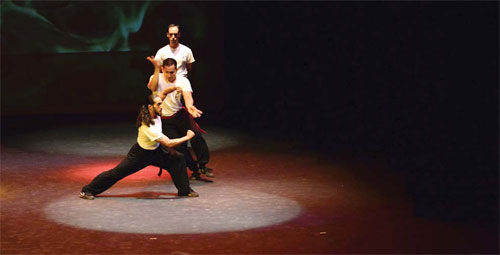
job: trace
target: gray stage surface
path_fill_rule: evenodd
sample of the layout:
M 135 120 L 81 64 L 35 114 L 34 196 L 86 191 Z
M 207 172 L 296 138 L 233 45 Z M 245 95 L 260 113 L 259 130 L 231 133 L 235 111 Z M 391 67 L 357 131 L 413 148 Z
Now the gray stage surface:
M 91 125 L 71 125 L 31 132 L 21 132 L 2 139 L 1 156 L 1 254 L 185 254 L 208 253 L 216 254 L 301 253 L 309 254 L 340 253 L 482 253 L 497 249 L 495 235 L 480 228 L 452 223 L 446 223 L 413 217 L 411 202 L 405 194 L 404 180 L 382 171 L 383 165 L 376 159 L 362 160 L 355 155 L 330 158 L 306 152 L 290 143 L 278 143 L 247 136 L 238 132 L 212 127 L 206 136 L 211 152 L 211 165 L 216 175 L 214 182 L 192 181 L 192 186 L 201 196 L 197 198 L 177 198 L 175 189 L 167 173 L 157 177 L 157 168 L 149 167 L 124 179 L 93 201 L 78 199 L 80 188 L 100 172 L 113 167 L 122 159 L 135 140 L 137 130 L 131 123 L 114 122 Z

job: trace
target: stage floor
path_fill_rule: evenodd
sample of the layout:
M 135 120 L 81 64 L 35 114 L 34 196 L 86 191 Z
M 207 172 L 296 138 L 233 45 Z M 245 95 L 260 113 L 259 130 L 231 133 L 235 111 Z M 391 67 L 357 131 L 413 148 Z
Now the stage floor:
M 191 181 L 192 188 L 201 195 L 197 198 L 179 198 L 167 172 L 158 177 L 156 167 L 149 167 L 124 179 L 93 201 L 78 198 L 79 189 L 99 173 L 115 166 L 125 155 L 135 140 L 137 131 L 132 122 L 115 121 L 111 123 L 68 125 L 14 132 L 2 138 L 1 153 L 1 254 L 256 254 L 411 253 L 493 253 L 498 251 L 498 242 L 496 234 L 479 227 L 456 223 L 435 221 L 413 216 L 412 204 L 405 191 L 404 180 L 383 170 L 384 162 L 374 157 L 360 157 L 349 153 L 327 158 L 319 154 L 304 151 L 290 143 L 280 143 L 248 136 L 235 131 L 214 127 L 207 128 L 208 133 L 205 137 L 211 150 L 211 166 L 216 176 L 212 182 Z

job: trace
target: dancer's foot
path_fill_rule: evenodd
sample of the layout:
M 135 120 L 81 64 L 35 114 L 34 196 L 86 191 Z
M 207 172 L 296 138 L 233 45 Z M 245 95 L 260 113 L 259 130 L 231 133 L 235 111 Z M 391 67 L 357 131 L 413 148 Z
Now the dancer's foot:
M 216 176 L 212 173 L 212 171 L 213 169 L 205 167 L 206 168 L 201 168 L 199 169 L 200 173 L 206 175 L 204 176 L 209 177 L 212 178 Z
M 202 177 L 201 176 L 198 172 L 195 173 L 193 172 L 190 177 L 189 179 L 190 181 L 197 180 L 201 181 L 206 182 L 212 183 L 213 181 L 214 180 L 210 180 Z
M 197 172 L 193 172 L 190 177 L 189 179 L 192 180 L 200 180 L 202 179 L 200 175 L 201 174 Z
M 199 197 L 199 194 L 190 188 L 190 192 L 187 194 L 178 194 L 179 196 L 194 197 Z
M 80 198 L 85 199 L 92 200 L 96 197 L 94 195 L 89 192 L 87 192 L 81 191 L 79 195 Z

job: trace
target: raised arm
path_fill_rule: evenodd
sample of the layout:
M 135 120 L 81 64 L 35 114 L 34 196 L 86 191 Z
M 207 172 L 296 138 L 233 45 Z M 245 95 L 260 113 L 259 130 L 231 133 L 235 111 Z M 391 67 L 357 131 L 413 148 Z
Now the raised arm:
M 157 91 L 158 87 L 158 83 L 160 71 L 160 63 L 156 60 L 155 60 L 154 56 L 150 56 L 146 58 L 149 61 L 153 64 L 154 68 L 154 72 L 147 86 L 153 93 Z
M 186 108 L 193 118 L 196 118 L 201 117 L 201 116 L 203 112 L 195 107 L 194 105 L 194 101 L 192 96 L 192 92 L 187 91 L 183 91 L 183 95 L 184 101 Z
M 170 139 L 168 137 L 164 136 L 156 140 L 156 141 L 165 146 L 171 148 L 176 146 L 180 144 L 189 140 L 195 136 L 195 134 L 193 131 L 189 130 L 188 130 L 185 136 L 180 138 Z

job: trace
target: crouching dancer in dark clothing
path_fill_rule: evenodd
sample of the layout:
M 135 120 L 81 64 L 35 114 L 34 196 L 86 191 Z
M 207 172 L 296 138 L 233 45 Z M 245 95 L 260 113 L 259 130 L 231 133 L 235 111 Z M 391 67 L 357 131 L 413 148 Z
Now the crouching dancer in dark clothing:
M 193 131 L 188 130 L 185 136 L 174 139 L 170 139 L 162 133 L 161 114 L 162 109 L 161 107 L 162 99 L 155 95 L 148 96 L 148 104 L 142 106 L 137 119 L 138 134 L 137 143 L 132 146 L 125 159 L 120 162 L 115 168 L 101 173 L 94 178 L 91 183 L 83 187 L 80 193 L 80 198 L 87 199 L 94 199 L 94 196 L 103 192 L 120 180 L 150 165 L 157 166 L 167 170 L 171 176 L 173 182 L 178 191 L 178 196 L 198 197 L 199 195 L 190 188 L 187 173 L 185 158 L 183 154 L 170 148 L 174 147 L 191 139 L 195 135 Z

